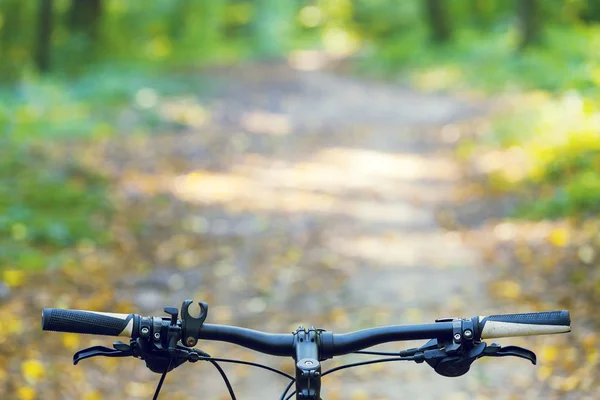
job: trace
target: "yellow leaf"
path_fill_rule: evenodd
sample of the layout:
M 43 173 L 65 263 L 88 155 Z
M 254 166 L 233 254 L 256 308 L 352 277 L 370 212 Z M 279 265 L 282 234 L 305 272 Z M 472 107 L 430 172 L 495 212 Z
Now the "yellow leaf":
M 24 283 L 25 279 L 25 274 L 23 271 L 14 269 L 9 269 L 4 271 L 3 275 L 3 279 L 6 284 L 11 287 L 16 287 L 20 286 Z
M 587 362 L 591 364 L 595 364 L 597 363 L 599 358 L 599 354 L 598 350 L 594 348 L 586 352 L 586 356 Z
M 0 321 L 0 329 L 5 333 L 11 333 L 13 334 L 21 332 L 23 327 L 22 322 L 17 316 L 9 315 L 5 317 L 4 321 Z
M 369 399 L 370 395 L 369 396 L 368 392 L 363 389 L 358 389 L 353 391 L 352 396 L 351 395 L 352 400 L 365 400 Z
M 538 368 L 537 372 L 537 376 L 540 381 L 544 381 L 551 376 L 552 372 L 552 368 L 551 367 L 547 365 L 543 365 Z
M 29 387 L 20 387 L 17 391 L 17 395 L 20 400 L 34 400 L 36 395 L 35 391 L 33 388 Z
M 492 284 L 491 289 L 496 296 L 511 300 L 518 299 L 522 292 L 521 287 L 517 282 L 508 280 L 503 281 L 499 281 Z
M 568 392 L 572 391 L 579 385 L 580 381 L 580 377 L 573 375 L 571 375 L 564 380 L 561 386 L 561 389 L 566 392 Z
M 546 362 L 551 362 L 556 360 L 558 356 L 559 350 L 556 346 L 546 346 L 542 348 L 541 355 L 541 359 L 545 361 Z
M 71 333 L 64 333 L 62 337 L 62 341 L 64 346 L 68 349 L 73 350 L 77 349 L 79 347 L 80 341 L 79 335 Z
M 548 238 L 549 242 L 555 246 L 559 247 L 563 247 L 567 245 L 569 241 L 569 233 L 566 229 L 562 228 L 556 228 L 551 231 Z
M 100 392 L 94 390 L 89 392 L 84 396 L 84 400 L 102 400 L 103 397 L 102 396 Z
M 21 372 L 25 379 L 30 383 L 34 383 L 41 379 L 45 376 L 45 368 L 43 364 L 38 360 L 32 359 L 24 361 L 21 365 Z

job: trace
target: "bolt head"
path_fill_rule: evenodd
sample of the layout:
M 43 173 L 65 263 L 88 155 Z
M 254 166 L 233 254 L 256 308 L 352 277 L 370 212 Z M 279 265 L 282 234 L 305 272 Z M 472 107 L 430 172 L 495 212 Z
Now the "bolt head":
M 461 339 L 461 335 L 459 333 L 455 333 L 457 334 L 454 334 L 454 340 L 456 341 L 460 341 Z
M 158 340 L 159 338 L 160 340 L 160 334 L 159 332 L 155 332 L 154 335 L 154 339 Z
M 191 346 L 195 345 L 195 339 L 192 337 L 188 337 L 186 340 L 186 344 L 189 346 Z
M 141 334 L 145 336 L 149 334 L 149 328 L 147 327 L 142 327 L 141 330 Z
M 473 336 L 473 332 L 470 330 L 465 330 L 464 335 L 467 338 L 471 338 Z

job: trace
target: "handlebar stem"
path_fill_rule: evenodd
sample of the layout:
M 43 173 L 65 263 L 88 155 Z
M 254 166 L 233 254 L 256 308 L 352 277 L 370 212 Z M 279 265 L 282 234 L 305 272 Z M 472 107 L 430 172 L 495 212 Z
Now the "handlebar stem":
M 301 326 L 294 333 L 295 360 L 296 362 L 296 395 L 297 399 L 310 400 L 320 400 L 321 379 L 320 348 L 320 331 L 312 327 L 307 330 Z

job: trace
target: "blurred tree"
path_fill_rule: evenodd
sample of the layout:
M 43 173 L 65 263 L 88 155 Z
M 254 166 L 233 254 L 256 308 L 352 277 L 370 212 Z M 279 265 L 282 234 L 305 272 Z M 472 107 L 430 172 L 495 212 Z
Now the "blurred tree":
M 76 48 L 79 52 L 83 60 L 87 60 L 93 57 L 97 49 L 97 44 L 99 37 L 99 32 L 102 9 L 102 0 L 72 0 L 70 8 L 68 11 L 67 20 L 68 27 L 75 38 L 77 44 Z
M 169 23 L 169 33 L 171 37 L 175 40 L 181 40 L 185 33 L 185 30 L 187 25 L 188 15 L 193 12 L 192 7 L 193 5 L 191 0 L 179 0 L 174 8 L 173 6 L 172 12 Z
M 10 81 L 18 77 L 26 61 L 28 61 L 29 53 L 25 42 L 23 25 L 25 24 L 24 18 L 26 9 L 26 4 L 20 0 L 4 0 L 0 2 L 1 8 L 1 17 L 2 23 L 0 27 L 0 80 L 5 81 Z
M 519 49 L 524 49 L 539 39 L 540 31 L 540 12 L 537 0 L 518 0 L 518 4 L 519 8 L 518 12 L 520 23 L 521 36 Z
M 50 69 L 51 45 L 53 10 L 53 0 L 40 0 L 38 19 L 38 34 L 36 46 L 35 61 L 40 72 L 48 72 Z
M 425 0 L 427 18 L 429 25 L 433 41 L 439 43 L 447 42 L 451 39 L 452 33 L 452 29 L 448 13 L 446 8 L 446 3 L 442 0 Z
M 255 44 L 259 56 L 269 58 L 273 58 L 282 55 L 289 44 L 293 17 L 296 6 L 295 2 L 291 1 L 271 0 L 256 0 L 255 36 Z
M 580 19 L 588 23 L 600 22 L 600 0 L 588 0 L 584 1 L 583 0 L 582 9 L 580 12 Z

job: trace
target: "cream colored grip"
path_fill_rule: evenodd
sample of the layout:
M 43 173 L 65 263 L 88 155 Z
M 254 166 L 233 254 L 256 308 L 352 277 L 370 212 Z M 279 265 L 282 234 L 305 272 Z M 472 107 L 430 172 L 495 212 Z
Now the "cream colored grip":
M 523 336 L 564 333 L 571 331 L 571 326 L 570 313 L 566 310 L 555 311 L 532 313 L 483 316 L 479 316 L 479 327 L 482 339 Z
M 44 308 L 42 314 L 42 329 L 48 331 L 55 331 L 76 333 L 131 337 L 134 329 L 135 314 L 121 314 L 79 310 Z

